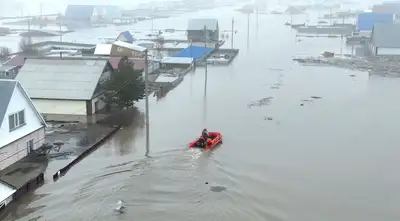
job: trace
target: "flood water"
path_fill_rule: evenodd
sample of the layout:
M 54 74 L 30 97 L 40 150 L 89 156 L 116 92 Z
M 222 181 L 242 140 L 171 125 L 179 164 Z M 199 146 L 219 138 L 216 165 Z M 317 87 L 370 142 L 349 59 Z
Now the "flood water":
M 218 9 L 156 21 L 154 26 L 185 27 L 188 18 L 211 15 L 217 15 L 221 29 L 230 29 L 231 17 L 235 17 L 236 23 L 235 48 L 240 48 L 240 54 L 229 67 L 208 67 L 207 90 L 205 94 L 205 70 L 201 67 L 186 76 L 184 82 L 160 101 L 150 100 L 151 136 L 151 158 L 145 158 L 145 136 L 143 128 L 125 128 L 96 152 L 69 171 L 67 175 L 55 183 L 50 180 L 33 194 L 29 202 L 20 205 L 15 213 L 9 216 L 9 220 L 108 220 L 207 220 L 230 221 L 256 220 L 287 221 L 328 221 L 349 220 L 354 221 L 399 220 L 400 178 L 397 174 L 399 166 L 398 131 L 400 106 L 398 97 L 400 80 L 371 76 L 365 73 L 334 68 L 304 67 L 292 62 L 292 56 L 300 54 L 317 55 L 325 51 L 346 51 L 339 39 L 307 39 L 297 43 L 294 38 L 295 32 L 283 25 L 289 19 L 285 16 L 259 15 L 258 30 L 255 16 L 251 16 L 249 40 L 247 33 L 247 16 L 228 9 Z M 211 152 L 187 149 L 187 144 L 201 133 L 205 126 L 211 131 L 221 131 L 224 136 L 224 144 Z M 126 201 L 127 210 L 123 215 L 113 211 L 119 199 Z M 249 106 L 249 104 L 266 97 L 273 97 L 267 106 Z M 225 47 L 230 46 L 229 38 Z

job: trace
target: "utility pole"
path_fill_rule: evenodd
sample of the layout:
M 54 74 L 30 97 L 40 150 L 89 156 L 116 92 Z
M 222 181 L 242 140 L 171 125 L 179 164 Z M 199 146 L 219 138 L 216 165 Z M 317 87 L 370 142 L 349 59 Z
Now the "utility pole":
M 148 49 L 146 49 L 145 52 L 145 94 L 145 116 L 146 134 L 146 151 L 145 156 L 148 156 L 149 154 L 150 148 L 150 139 L 149 121 L 149 97 L 148 99 L 149 94 L 148 75 Z
M 205 65 L 205 90 L 206 88 L 207 86 L 208 69 L 207 66 L 207 56 L 205 55 L 204 54 L 205 58 L 204 56 Z M 204 30 L 205 34 L 204 39 L 204 48 L 206 52 L 207 44 L 207 28 L 208 27 L 204 26 Z M 205 91 L 205 95 L 206 94 L 206 90 Z
M 250 22 L 250 13 L 247 13 L 247 47 L 249 47 L 249 38 L 250 28 L 249 30 Z
M 59 27 L 60 41 L 61 43 L 63 40 L 62 24 L 62 19 L 60 15 Z
M 231 37 L 231 49 L 233 49 L 234 43 L 234 22 L 235 24 L 234 18 L 232 18 L 232 22 L 231 27 L 232 25 L 231 29 L 232 27 L 231 34 L 232 32 Z
M 203 123 L 206 124 L 207 113 L 207 103 L 206 99 L 207 93 L 207 82 L 208 74 L 207 61 L 207 57 L 208 56 L 204 55 L 205 69 L 205 83 L 204 88 L 203 105 Z M 208 27 L 204 26 L 204 48 L 206 52 L 207 42 L 207 28 Z M 204 126 L 206 126 L 205 124 Z

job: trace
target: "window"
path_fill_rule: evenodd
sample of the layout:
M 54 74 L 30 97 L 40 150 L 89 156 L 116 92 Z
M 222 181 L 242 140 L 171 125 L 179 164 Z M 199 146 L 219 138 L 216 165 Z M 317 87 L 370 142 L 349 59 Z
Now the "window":
M 9 130 L 11 131 L 16 129 L 25 125 L 26 122 L 25 121 L 24 110 L 23 110 L 19 112 L 14 114 L 9 115 Z

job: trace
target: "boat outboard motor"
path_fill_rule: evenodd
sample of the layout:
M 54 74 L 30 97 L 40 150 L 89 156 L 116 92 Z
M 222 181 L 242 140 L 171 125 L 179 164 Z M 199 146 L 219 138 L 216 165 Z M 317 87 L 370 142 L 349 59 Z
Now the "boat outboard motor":
M 122 200 L 118 200 L 117 203 L 117 207 L 115 209 L 116 212 L 123 213 L 125 212 L 125 208 L 126 208 L 123 201 Z

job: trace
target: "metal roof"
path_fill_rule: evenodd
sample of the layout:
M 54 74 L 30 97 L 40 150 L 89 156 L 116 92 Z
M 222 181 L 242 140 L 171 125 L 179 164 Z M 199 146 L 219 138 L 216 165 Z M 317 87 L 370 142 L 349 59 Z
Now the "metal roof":
M 112 44 L 97 44 L 94 52 L 94 55 L 110 55 L 112 47 Z
M 18 81 L 14 80 L 4 79 L 0 79 L 0 95 L 1 93 L 0 100 L 0 125 L 1 125 L 3 121 L 13 94 L 16 87 L 20 87 L 19 88 L 34 112 L 35 112 L 37 116 L 44 126 L 45 125 L 46 125 L 45 121 L 41 115 L 37 110 L 33 104 L 26 91 Z
M 160 62 L 166 64 L 189 64 L 193 63 L 193 58 L 191 57 L 163 57 Z
M 13 94 L 17 82 L 12 80 L 8 80 L 0 79 L 0 95 L 1 93 L 0 100 L 0 126 L 2 123 L 4 118 L 7 111 L 8 106 Z
M 129 42 L 132 42 L 136 40 L 134 38 L 129 31 L 123 31 L 125 32 L 121 32 L 117 38 L 117 41 L 121 35 Z
M 209 48 L 198 46 L 191 46 L 189 47 L 184 49 L 176 54 L 174 57 L 184 57 L 193 58 L 194 60 L 198 60 L 202 58 L 204 56 L 210 53 L 214 50 L 213 48 Z
M 362 13 L 358 14 L 357 21 L 357 29 L 360 31 L 372 31 L 374 24 L 378 23 L 382 23 L 391 24 L 394 22 L 393 14 L 379 13 L 373 13 L 369 12 L 371 13 Z
M 188 26 L 187 30 L 204 30 L 205 25 L 207 29 L 213 31 L 219 30 L 218 29 L 218 20 L 216 19 L 190 19 L 188 22 Z
M 376 47 L 387 48 L 400 48 L 400 24 L 390 24 L 379 23 L 375 24 L 372 32 L 371 39 L 372 44 Z
M 48 60 L 42 59 L 27 59 L 16 78 L 26 89 L 31 98 L 52 99 L 85 100 L 91 100 L 101 75 L 108 61 L 106 60 L 83 60 L 67 59 L 52 59 Z
M 139 46 L 138 45 L 125 42 L 121 41 L 117 41 L 113 43 L 113 45 L 124 48 L 140 52 L 145 52 L 147 49 L 145 47 Z

